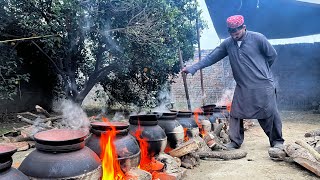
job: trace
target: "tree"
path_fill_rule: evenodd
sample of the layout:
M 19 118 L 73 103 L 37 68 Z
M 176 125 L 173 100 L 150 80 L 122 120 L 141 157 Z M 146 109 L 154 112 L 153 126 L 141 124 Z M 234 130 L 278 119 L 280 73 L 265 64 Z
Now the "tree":
M 20 29 L 18 34 L 11 32 L 6 32 L 5 28 L 1 30 L 3 34 L 7 34 L 19 37 L 23 37 L 51 35 L 50 37 L 28 41 L 28 43 L 36 47 L 50 62 L 53 72 L 59 76 L 61 89 L 68 98 L 80 104 L 92 88 L 98 83 L 102 84 L 114 101 L 142 104 L 146 98 L 156 94 L 160 87 L 179 71 L 177 49 L 180 45 L 184 53 L 184 60 L 190 59 L 193 55 L 196 38 L 195 20 L 198 14 L 194 0 L 102 0 L 98 1 L 66 0 L 53 1 L 49 0 L 12 0 L 3 2 L 3 9 L 7 16 L 13 19 Z

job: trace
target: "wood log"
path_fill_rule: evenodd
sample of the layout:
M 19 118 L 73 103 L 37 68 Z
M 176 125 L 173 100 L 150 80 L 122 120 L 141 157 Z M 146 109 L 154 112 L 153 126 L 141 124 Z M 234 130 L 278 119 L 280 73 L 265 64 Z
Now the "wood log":
M 308 150 L 309 153 L 312 154 L 317 161 L 320 161 L 320 154 L 313 148 L 308 144 L 306 142 L 299 140 L 295 142 L 297 143 L 295 144 L 297 144 Z
M 152 180 L 152 176 L 149 172 L 142 170 L 138 168 L 132 168 L 134 169 L 130 169 L 127 173 L 126 171 L 125 178 L 125 180 Z
M 198 149 L 198 145 L 195 141 L 191 139 L 192 140 L 190 140 L 179 145 L 180 146 L 176 148 L 169 152 L 169 156 L 170 155 L 174 157 L 180 157 L 195 151 Z
M 198 154 L 200 158 L 213 158 L 225 160 L 240 159 L 246 157 L 247 153 L 248 152 L 238 149 L 234 150 L 226 151 L 219 151 L 201 152 L 196 152 L 196 154 Z
M 200 158 L 197 154 L 193 153 L 191 153 L 186 155 L 182 157 L 181 158 L 181 166 L 186 168 L 189 169 L 193 169 L 194 167 L 199 165 L 200 163 Z
M 38 105 L 35 106 L 37 112 L 38 112 L 44 115 L 44 116 L 48 118 L 52 116 L 44 109 L 40 106 Z
M 215 136 L 213 134 L 209 133 L 207 133 L 203 138 L 205 142 L 209 148 L 213 148 L 216 144 Z
M 43 119 L 43 121 L 41 122 L 45 123 L 49 121 L 53 122 L 58 120 L 62 120 L 63 116 L 61 115 L 59 116 L 57 116 Z
M 304 167 L 309 170 L 315 174 L 320 177 L 320 164 L 318 163 L 313 162 L 307 159 L 299 158 L 294 158 L 294 161 Z
M 316 129 L 318 130 L 315 130 L 305 133 L 305 137 L 319 136 L 320 136 L 320 129 Z
M 22 121 L 28 123 L 32 125 L 34 125 L 35 122 L 20 115 L 17 115 L 18 118 Z M 48 126 L 42 123 L 38 123 L 40 124 L 37 124 L 37 126 L 48 129 L 52 129 L 53 127 Z
M 160 162 L 164 163 L 164 167 L 163 172 L 168 173 L 177 173 L 179 172 L 179 168 L 181 165 L 181 160 L 179 158 L 170 156 L 170 155 L 164 153 L 160 153 L 156 158 L 156 160 L 160 161 Z
M 308 150 L 297 144 L 288 144 L 285 146 L 285 150 L 286 152 L 293 160 L 294 161 L 304 167 L 310 171 L 314 173 L 318 176 L 320 176 L 320 163 L 315 158 Z
M 230 142 L 230 140 L 229 136 L 224 129 L 220 132 L 220 138 L 223 143 L 225 143 L 225 144 Z
M 193 137 L 192 140 L 193 140 L 197 143 L 198 147 L 197 151 L 210 151 L 210 149 L 204 140 L 204 139 L 199 136 L 195 136 L 197 137 Z
M 217 128 L 216 126 L 213 132 L 216 136 L 219 136 L 222 129 L 223 129 L 224 125 L 225 124 L 221 123 L 217 125 Z
M 29 115 L 35 118 L 38 118 L 40 116 L 35 114 L 34 114 L 30 112 L 24 112 L 20 113 L 17 113 L 17 115 Z
M 319 153 L 320 153 L 320 141 L 318 141 L 315 146 L 315 150 Z

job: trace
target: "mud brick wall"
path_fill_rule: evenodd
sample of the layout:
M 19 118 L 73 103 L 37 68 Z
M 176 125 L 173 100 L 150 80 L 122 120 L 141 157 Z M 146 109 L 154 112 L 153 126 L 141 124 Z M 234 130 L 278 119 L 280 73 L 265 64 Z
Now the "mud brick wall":
M 271 68 L 274 76 L 278 94 L 278 108 L 284 110 L 312 110 L 314 105 L 320 105 L 320 43 L 281 45 L 274 46 L 278 53 L 278 59 Z M 204 99 L 205 104 L 225 104 L 233 93 L 236 84 L 233 78 L 231 68 L 227 57 L 217 63 L 204 69 L 203 68 L 204 85 L 204 89 L 206 96 Z M 200 107 L 202 103 L 202 97 L 200 79 L 200 70 L 194 76 L 188 75 L 187 77 L 187 81 L 192 108 Z M 187 103 L 182 79 L 180 75 L 171 87 L 172 100 L 177 108 L 182 108 L 187 109 Z M 189 66 L 199 61 L 197 51 L 195 54 L 194 61 L 190 61 L 185 65 Z M 202 57 L 204 57 L 212 50 L 202 50 Z
M 225 58 L 212 66 L 207 67 L 203 69 L 203 81 L 204 87 L 205 97 L 203 98 L 201 90 L 200 71 L 197 71 L 194 76 L 188 74 L 187 78 L 187 82 L 191 104 L 192 108 L 200 107 L 203 100 L 205 104 L 224 104 L 228 101 L 232 100 L 226 96 L 232 96 L 235 86 L 235 81 L 234 81 L 228 57 Z M 181 75 L 179 75 L 175 80 L 176 83 L 173 83 L 171 87 L 172 100 L 177 108 L 187 109 L 187 104 L 183 82 Z M 190 61 L 186 63 L 186 66 L 190 66 L 198 61 L 198 53 L 196 52 L 194 57 L 194 61 Z M 213 50 L 201 50 L 202 57 L 204 57 Z

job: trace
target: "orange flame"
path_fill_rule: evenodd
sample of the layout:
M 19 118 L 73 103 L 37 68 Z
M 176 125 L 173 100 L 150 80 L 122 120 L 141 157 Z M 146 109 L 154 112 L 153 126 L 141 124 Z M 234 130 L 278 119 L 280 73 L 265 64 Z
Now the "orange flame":
M 202 136 L 203 138 L 206 134 L 206 133 L 203 127 L 202 126 L 202 125 L 199 120 L 199 114 L 203 112 L 201 108 L 196 108 L 194 112 L 194 117 L 196 124 L 197 124 L 200 131 L 200 133 Z
M 184 142 L 188 141 L 189 139 L 187 132 L 188 128 L 183 128 L 184 130 Z
M 231 102 L 227 102 L 226 104 L 227 108 L 227 110 L 230 114 L 231 108 Z
M 114 143 L 113 143 L 116 136 L 116 130 L 114 126 L 111 126 L 111 130 L 109 130 L 105 133 L 101 133 L 101 138 L 100 142 L 101 152 L 100 157 L 102 161 L 102 171 L 103 169 L 102 176 L 102 180 L 122 180 L 126 177 L 125 176 L 121 169 L 120 164 L 117 158 L 119 158 L 118 157 Z M 102 119 L 103 121 L 109 123 L 108 119 L 103 117 Z
M 150 169 L 146 166 L 151 163 L 151 155 L 149 155 L 148 151 L 149 145 L 147 141 L 148 139 L 144 137 L 142 137 L 142 129 L 139 123 L 138 126 L 138 127 L 134 135 L 136 138 L 139 144 L 141 153 L 140 163 L 139 168 L 147 171 Z
M 164 151 L 166 153 L 168 153 L 174 149 L 172 148 L 168 145 L 167 145 Z
M 227 110 L 230 114 L 231 109 L 231 105 L 232 103 L 230 99 L 229 98 L 225 98 L 225 102 L 227 109 Z

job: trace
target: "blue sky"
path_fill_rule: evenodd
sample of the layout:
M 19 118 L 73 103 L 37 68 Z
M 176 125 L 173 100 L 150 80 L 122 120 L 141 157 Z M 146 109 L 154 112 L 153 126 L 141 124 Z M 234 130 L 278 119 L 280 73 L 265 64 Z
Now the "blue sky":
M 202 18 L 206 21 L 208 25 L 208 29 L 206 29 L 202 32 L 200 40 L 201 49 L 213 49 L 218 45 L 220 44 L 220 39 L 219 39 L 217 34 L 212 23 L 208 10 L 205 3 L 205 0 L 198 0 L 198 2 L 202 11 Z

